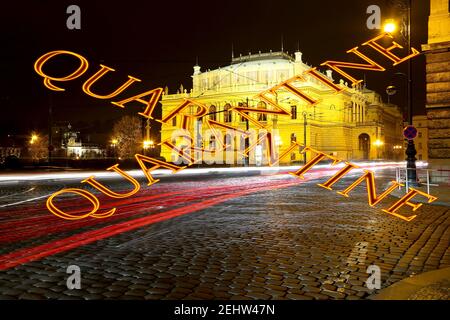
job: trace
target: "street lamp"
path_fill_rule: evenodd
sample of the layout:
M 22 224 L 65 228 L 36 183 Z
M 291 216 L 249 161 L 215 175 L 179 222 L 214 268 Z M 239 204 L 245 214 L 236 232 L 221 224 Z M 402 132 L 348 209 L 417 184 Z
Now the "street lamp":
M 392 33 L 396 30 L 397 27 L 395 21 L 392 19 L 387 19 L 383 27 L 383 29 L 385 32 Z
M 153 149 L 154 147 L 154 141 L 152 140 L 144 140 L 143 143 L 143 148 L 145 153 L 148 149 Z
M 38 135 L 33 133 L 31 136 L 30 140 L 30 144 L 34 144 L 39 138 Z
M 311 116 L 311 114 L 309 114 L 305 111 L 302 112 L 303 118 L 303 128 L 304 130 L 303 135 L 304 140 L 303 142 L 305 148 L 307 144 L 307 116 Z M 306 152 L 304 152 L 304 164 L 306 164 L 307 160 Z
M 153 141 L 151 140 L 145 140 L 144 142 L 143 140 L 143 145 L 144 149 L 147 149 L 152 147 L 153 145 Z
M 117 156 L 116 155 L 116 147 L 118 143 L 118 139 L 114 138 L 111 141 L 111 146 L 113 150 L 113 157 Z
M 373 144 L 378 147 L 380 147 L 384 145 L 384 142 L 378 139 L 373 143 Z
M 406 156 L 407 164 L 407 178 L 410 185 L 417 185 L 416 162 L 415 164 L 416 159 L 415 156 L 417 153 L 412 139 L 408 139 L 408 145 L 405 152 Z M 401 1 L 401 6 L 403 9 L 406 5 L 407 13 L 407 24 L 402 24 L 402 28 L 401 32 L 403 36 L 407 43 L 408 55 L 411 51 L 411 12 L 412 0 L 405 1 Z M 408 115 L 408 119 L 409 125 L 412 125 L 413 110 L 412 99 L 412 64 L 411 59 L 408 59 L 407 87 L 407 95 Z M 396 29 L 395 25 L 392 19 L 386 21 L 384 28 L 385 32 L 388 29 L 395 31 Z M 392 24 L 394 24 L 394 28 L 393 28 Z
M 384 142 L 378 139 L 374 141 L 373 144 L 376 148 L 377 152 L 377 158 L 379 161 L 380 155 L 380 149 L 384 144 Z

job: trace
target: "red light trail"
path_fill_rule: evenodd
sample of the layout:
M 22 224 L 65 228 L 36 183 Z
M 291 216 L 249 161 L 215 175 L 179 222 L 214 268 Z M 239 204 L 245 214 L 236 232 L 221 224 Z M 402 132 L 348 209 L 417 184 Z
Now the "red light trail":
M 62 252 L 87 244 L 132 230 L 159 222 L 208 208 L 219 203 L 255 192 L 266 191 L 287 187 L 299 184 L 305 181 L 296 180 L 282 183 L 276 180 L 257 186 L 242 186 L 237 190 L 237 186 L 229 186 L 226 190 L 223 186 L 215 188 L 224 191 L 205 200 L 189 204 L 182 207 L 151 215 L 122 222 L 95 230 L 82 233 L 44 244 L 29 248 L 22 249 L 0 256 L 0 270 L 8 269 L 24 263 L 40 259 L 44 257 Z M 194 198 L 205 198 L 205 194 L 201 194 Z M 194 194 L 198 194 L 197 190 L 194 189 L 189 191 Z
M 208 208 L 219 203 L 252 193 L 289 187 L 336 172 L 339 167 L 312 170 L 304 180 L 296 180 L 280 181 L 277 177 L 287 178 L 283 172 L 265 175 L 266 179 L 261 181 L 261 175 L 254 178 L 246 178 L 244 183 L 240 180 L 235 182 L 212 185 L 208 182 L 200 184 L 196 182 L 188 182 L 178 189 L 173 184 L 161 185 L 157 191 L 153 188 L 132 198 L 122 199 L 113 199 L 105 197 L 105 208 L 119 205 L 125 210 L 121 213 L 111 217 L 106 221 L 97 219 L 75 220 L 64 220 L 48 215 L 44 206 L 29 206 L 18 208 L 12 211 L 0 212 L 0 217 L 6 221 L 0 224 L 0 243 L 9 243 L 31 239 L 46 235 L 72 231 L 82 228 L 102 224 L 99 229 L 88 231 L 32 247 L 23 248 L 0 256 L 0 270 L 8 269 L 24 263 L 37 260 L 48 256 L 66 251 L 100 240 L 142 227 Z M 60 201 L 60 207 L 65 208 L 80 208 L 80 203 L 73 200 L 68 199 Z M 155 213 L 142 217 L 147 211 L 160 210 L 160 206 L 173 208 L 166 211 Z M 109 222 L 115 222 L 115 224 L 103 225 Z M 385 167 L 385 165 L 379 165 L 375 167 Z M 135 215 L 141 216 L 133 219 Z

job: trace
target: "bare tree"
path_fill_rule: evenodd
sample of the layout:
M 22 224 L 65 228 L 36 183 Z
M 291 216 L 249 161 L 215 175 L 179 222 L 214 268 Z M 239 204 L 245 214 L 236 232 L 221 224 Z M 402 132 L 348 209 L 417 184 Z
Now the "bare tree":
M 48 139 L 46 136 L 40 137 L 33 135 L 33 138 L 29 141 L 28 146 L 29 153 L 32 159 L 36 161 L 38 161 L 42 159 L 46 159 L 48 155 Z
M 120 158 L 125 159 L 134 157 L 134 155 L 140 151 L 142 146 L 142 124 L 141 119 L 136 116 L 127 116 L 129 115 L 123 117 L 114 125 L 113 130 L 113 138 L 117 141 L 116 148 L 117 154 Z

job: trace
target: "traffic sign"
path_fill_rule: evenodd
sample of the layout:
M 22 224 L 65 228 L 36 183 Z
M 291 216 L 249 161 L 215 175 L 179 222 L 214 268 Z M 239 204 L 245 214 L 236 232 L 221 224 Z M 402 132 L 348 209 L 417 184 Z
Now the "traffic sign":
M 416 138 L 418 132 L 416 128 L 412 125 L 407 125 L 403 130 L 403 134 L 405 138 L 409 140 L 414 140 L 412 139 Z

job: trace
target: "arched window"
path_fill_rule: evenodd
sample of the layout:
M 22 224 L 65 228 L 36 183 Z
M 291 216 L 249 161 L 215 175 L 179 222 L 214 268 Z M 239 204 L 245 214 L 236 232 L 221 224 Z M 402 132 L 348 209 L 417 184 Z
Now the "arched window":
M 233 142 L 231 134 L 226 134 L 224 137 L 224 145 L 227 146 L 225 150 L 228 150 L 226 151 L 232 150 L 232 144 Z
M 215 149 L 216 147 L 216 137 L 213 135 L 211 135 L 209 143 L 209 150 Z
M 244 151 L 246 149 L 247 145 L 246 144 L 246 140 L 248 143 L 248 137 L 244 135 L 240 135 L 239 138 L 239 149 L 240 151 Z
M 228 102 L 224 107 L 224 122 L 232 122 L 232 112 L 228 110 L 232 109 L 231 108 L 231 106 Z
M 209 108 L 209 119 L 215 121 L 216 121 L 216 107 L 213 105 L 212 104 Z
M 369 158 L 370 146 L 370 137 L 368 134 L 364 133 L 363 133 L 361 134 L 360 134 L 358 139 L 359 141 L 359 151 L 362 151 L 363 159 L 367 159 Z
M 259 113 L 258 114 L 258 121 L 267 121 L 267 114 Z M 257 104 L 257 108 L 260 109 L 267 109 L 267 104 L 265 102 L 261 101 Z

